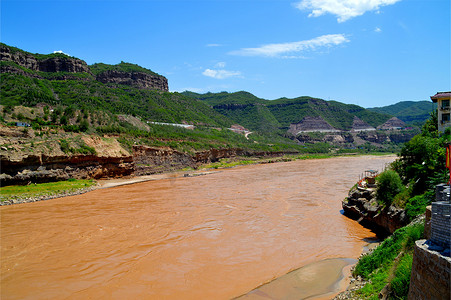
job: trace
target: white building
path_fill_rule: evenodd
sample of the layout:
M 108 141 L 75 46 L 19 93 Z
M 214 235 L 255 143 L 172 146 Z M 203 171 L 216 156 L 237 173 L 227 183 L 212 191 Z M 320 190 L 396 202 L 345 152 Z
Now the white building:
M 430 97 L 433 102 L 437 103 L 438 115 L 437 113 L 438 121 L 438 127 L 439 131 L 444 132 L 445 128 L 451 127 L 450 112 L 450 104 L 451 92 L 439 92 L 433 96 Z

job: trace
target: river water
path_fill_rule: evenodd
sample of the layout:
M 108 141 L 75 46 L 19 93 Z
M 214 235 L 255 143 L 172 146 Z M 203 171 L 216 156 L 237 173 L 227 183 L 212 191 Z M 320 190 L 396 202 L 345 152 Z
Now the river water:
M 203 176 L 174 178 L 96 190 L 85 194 L 40 202 L 1 207 L 1 299 L 228 299 L 239 296 L 268 281 L 308 264 L 330 258 L 357 258 L 366 242 L 362 239 L 374 237 L 373 233 L 340 214 L 341 201 L 365 169 L 381 169 L 394 157 L 343 157 L 327 159 L 298 161 L 233 168 Z

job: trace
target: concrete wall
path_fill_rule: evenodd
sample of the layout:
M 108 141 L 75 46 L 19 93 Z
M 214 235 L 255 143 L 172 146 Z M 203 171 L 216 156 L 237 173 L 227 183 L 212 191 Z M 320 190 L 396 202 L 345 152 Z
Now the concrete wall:
M 451 299 L 450 290 L 450 278 L 451 258 L 441 255 L 438 252 L 429 250 L 427 245 L 425 244 L 426 240 L 417 240 L 415 246 L 409 292 L 408 296 L 408 300 L 427 300 L 431 299 L 442 300 L 440 299 L 447 300 Z

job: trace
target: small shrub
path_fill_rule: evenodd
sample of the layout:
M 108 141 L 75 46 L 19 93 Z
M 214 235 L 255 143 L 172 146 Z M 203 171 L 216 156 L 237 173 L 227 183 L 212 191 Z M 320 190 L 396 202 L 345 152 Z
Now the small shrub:
M 71 151 L 71 147 L 69 146 L 69 142 L 67 140 L 63 139 L 62 138 L 59 142 L 61 150 L 65 153 L 70 153 Z
M 379 202 L 384 204 L 388 206 L 391 204 L 395 196 L 404 190 L 404 186 L 403 185 L 400 177 L 396 171 L 390 170 L 386 170 L 380 174 L 377 178 L 377 185 L 376 196 Z
M 424 213 L 426 210 L 426 206 L 430 204 L 429 203 L 428 199 L 423 195 L 419 195 L 412 198 L 410 198 L 405 208 L 406 213 L 410 220 L 412 220 L 417 216 Z

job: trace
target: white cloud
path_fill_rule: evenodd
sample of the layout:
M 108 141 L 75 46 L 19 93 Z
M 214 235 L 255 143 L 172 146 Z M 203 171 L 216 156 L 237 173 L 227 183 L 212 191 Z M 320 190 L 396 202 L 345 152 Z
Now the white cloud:
M 309 50 L 313 51 L 319 48 L 336 46 L 349 41 L 345 35 L 341 34 L 331 34 L 317 37 L 313 39 L 309 40 L 295 42 L 274 44 L 269 44 L 256 48 L 244 48 L 240 50 L 228 53 L 233 55 L 250 56 L 280 57 L 286 58 L 297 58 L 300 56 L 291 55 L 281 56 L 289 53 L 297 53 Z
M 223 45 L 219 44 L 217 44 L 211 43 L 213 44 L 208 44 L 205 46 L 210 47 L 220 47 Z
M 53 51 L 54 54 L 63 54 L 67 56 L 71 56 L 69 54 L 65 53 L 61 50 L 56 50 L 58 51 Z
M 378 11 L 380 7 L 394 4 L 402 0 L 303 0 L 295 4 L 295 7 L 301 10 L 312 10 L 308 17 L 317 17 L 329 13 L 337 16 L 337 22 L 344 22 L 354 17 L 362 15 L 368 11 Z
M 223 79 L 231 77 L 240 76 L 241 74 L 241 72 L 237 71 L 229 71 L 222 69 L 217 70 L 211 69 L 206 69 L 202 74 L 208 77 L 211 77 L 217 79 Z
M 382 32 L 382 30 L 378 27 L 377 27 L 373 30 L 378 33 Z

